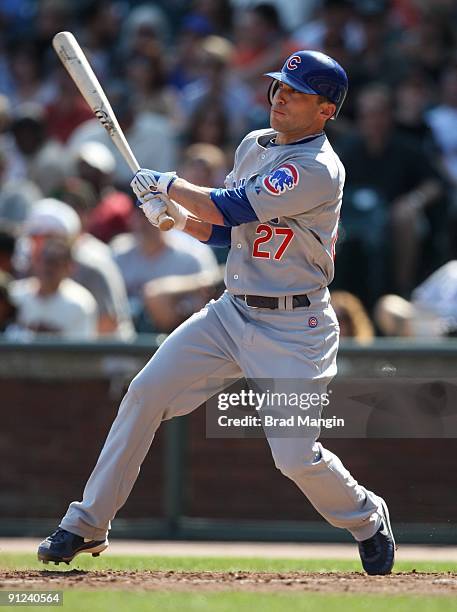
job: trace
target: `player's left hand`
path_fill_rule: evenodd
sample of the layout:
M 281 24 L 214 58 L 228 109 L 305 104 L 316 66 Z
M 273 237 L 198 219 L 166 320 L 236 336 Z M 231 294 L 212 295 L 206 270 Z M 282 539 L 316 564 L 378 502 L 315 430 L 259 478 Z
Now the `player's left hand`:
M 149 193 L 157 194 L 158 193 L 168 194 L 169 187 L 177 177 L 176 173 L 172 172 L 163 173 L 148 169 L 139 169 L 130 184 L 136 196 L 139 198 Z
M 138 196 L 139 206 L 151 224 L 157 228 L 159 225 L 159 217 L 167 211 L 167 203 L 164 196 L 157 192 L 146 192 L 143 196 Z

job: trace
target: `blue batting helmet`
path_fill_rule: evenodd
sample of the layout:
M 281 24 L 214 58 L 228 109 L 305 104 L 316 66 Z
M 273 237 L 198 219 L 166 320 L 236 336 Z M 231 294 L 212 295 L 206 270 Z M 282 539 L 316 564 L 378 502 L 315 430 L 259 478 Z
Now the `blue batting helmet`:
M 278 81 L 285 83 L 299 92 L 323 96 L 336 105 L 336 110 L 332 118 L 336 118 L 346 97 L 348 86 L 348 80 L 345 70 L 335 60 L 320 52 L 303 50 L 292 54 L 285 62 L 280 72 L 272 72 L 264 74 L 275 79 L 270 86 L 268 96 L 270 103 L 278 85 Z

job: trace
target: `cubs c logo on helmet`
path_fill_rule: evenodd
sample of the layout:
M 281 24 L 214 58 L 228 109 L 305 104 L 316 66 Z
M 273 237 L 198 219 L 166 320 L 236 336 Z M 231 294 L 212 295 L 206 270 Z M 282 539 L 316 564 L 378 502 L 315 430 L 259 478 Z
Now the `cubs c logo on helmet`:
M 293 55 L 295 56 L 290 57 L 286 65 L 288 70 L 294 70 L 298 68 L 298 66 L 302 61 L 301 57 L 297 55 Z
M 273 195 L 278 196 L 285 192 L 287 190 L 293 190 L 299 181 L 299 174 L 298 170 L 294 164 L 288 163 L 274 170 L 268 175 L 263 178 L 263 185 L 267 192 Z

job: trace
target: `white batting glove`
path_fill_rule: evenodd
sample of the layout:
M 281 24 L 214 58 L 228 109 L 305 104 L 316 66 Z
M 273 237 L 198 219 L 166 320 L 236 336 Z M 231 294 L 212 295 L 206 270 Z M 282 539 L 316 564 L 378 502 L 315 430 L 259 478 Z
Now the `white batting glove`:
M 135 175 L 130 184 L 134 192 L 138 199 L 148 193 L 160 193 L 167 194 L 170 186 L 177 177 L 176 173 L 172 172 L 163 173 L 147 169 L 139 169 Z
M 174 229 L 183 231 L 186 225 L 188 216 L 188 211 L 182 206 L 173 200 L 166 196 L 162 196 L 167 203 L 167 214 L 173 218 L 175 222 Z
M 144 196 L 137 196 L 140 203 L 139 208 L 143 211 L 148 220 L 153 226 L 158 227 L 159 223 L 159 216 L 167 210 L 167 203 L 163 200 L 164 196 L 162 194 L 147 192 Z

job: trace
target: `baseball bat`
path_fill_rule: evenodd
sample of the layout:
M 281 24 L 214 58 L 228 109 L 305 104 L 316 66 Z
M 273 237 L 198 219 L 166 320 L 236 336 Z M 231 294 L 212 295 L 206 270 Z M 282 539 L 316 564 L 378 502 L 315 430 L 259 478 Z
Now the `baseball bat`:
M 98 80 L 80 46 L 72 33 L 63 31 L 56 34 L 53 39 L 53 46 L 62 63 L 84 98 L 104 128 L 134 174 L 141 168 L 126 139 L 108 100 Z M 159 228 L 165 232 L 174 226 L 174 219 L 163 212 L 159 217 Z

